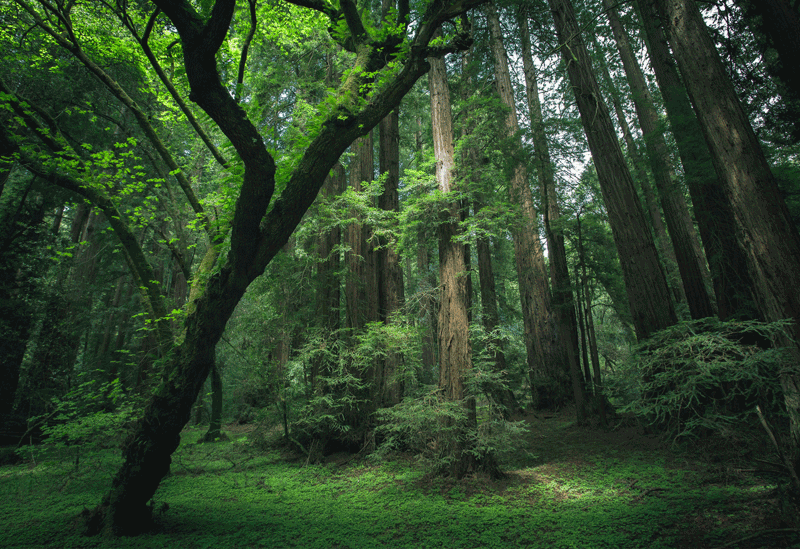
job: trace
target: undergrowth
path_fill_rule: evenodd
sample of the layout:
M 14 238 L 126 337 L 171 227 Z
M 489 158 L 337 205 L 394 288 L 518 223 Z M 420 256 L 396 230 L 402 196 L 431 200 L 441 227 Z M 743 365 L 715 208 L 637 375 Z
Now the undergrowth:
M 357 548 L 649 548 L 716 547 L 771 524 L 774 486 L 754 474 L 738 472 L 722 481 L 697 456 L 675 454 L 632 431 L 596 432 L 575 426 L 568 418 L 538 419 L 530 416 L 524 442 L 505 462 L 507 477 L 500 481 L 477 475 L 460 481 L 428 475 L 410 459 L 397 455 L 379 462 L 333 459 L 327 464 L 305 465 L 305 459 L 255 447 L 244 433 L 232 433 L 232 440 L 211 445 L 194 445 L 202 431 L 186 430 L 169 475 L 158 490 L 153 504 L 158 528 L 152 533 L 133 538 L 84 538 L 77 536 L 76 518 L 84 507 L 91 507 L 101 499 L 119 462 L 118 451 L 99 450 L 77 467 L 74 462 L 46 459 L 0 468 L 0 546 L 7 548 L 25 547 L 146 548 L 155 547 Z M 777 538 L 780 548 L 800 540 L 789 533 Z

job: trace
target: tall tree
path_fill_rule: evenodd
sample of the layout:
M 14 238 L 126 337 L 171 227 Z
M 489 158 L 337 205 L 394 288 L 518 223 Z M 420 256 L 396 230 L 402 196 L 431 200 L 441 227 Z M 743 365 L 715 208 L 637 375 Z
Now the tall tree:
M 527 15 L 524 9 L 517 11 L 517 21 L 520 32 L 523 65 L 532 136 L 534 144 L 534 161 L 538 178 L 543 207 L 543 215 L 547 242 L 553 294 L 552 299 L 555 321 L 559 331 L 558 339 L 566 357 L 576 405 L 578 421 L 583 422 L 585 417 L 583 388 L 580 377 L 580 363 L 578 357 L 578 335 L 573 296 L 567 263 L 566 251 L 556 185 L 554 165 L 551 160 L 540 99 L 535 65 L 533 61 Z
M 632 179 L 615 134 L 607 108 L 601 97 L 586 48 L 570 0 L 548 0 L 553 15 L 562 53 L 597 172 L 603 197 L 621 264 L 630 307 L 637 338 L 644 339 L 654 332 L 674 324 L 677 319 L 670 297 L 664 273 L 659 262 L 654 243 L 633 185 Z
M 545 406 L 563 401 L 564 395 L 553 391 L 553 386 L 565 391 L 569 367 L 565 361 L 566 355 L 555 348 L 553 321 L 549 286 L 542 245 L 539 239 L 538 218 L 528 180 L 527 165 L 516 153 L 512 158 L 509 190 L 511 202 L 521 208 L 521 220 L 511 231 L 513 239 L 523 321 L 525 333 L 524 334 L 533 401 L 536 406 Z M 505 124 L 508 137 L 518 139 L 519 125 L 506 51 L 502 41 L 503 35 L 497 10 L 490 2 L 486 7 L 494 64 L 496 84 L 502 102 L 507 110 Z M 559 344 L 572 344 L 568 339 L 560 339 Z M 520 146 L 517 140 L 512 146 Z
M 466 281 L 467 265 L 465 259 L 465 247 L 456 239 L 460 234 L 461 208 L 459 200 L 453 198 L 457 180 L 454 176 L 455 159 L 450 95 L 444 58 L 429 58 L 431 68 L 429 74 L 434 153 L 436 160 L 436 176 L 438 188 L 447 202 L 438 225 L 440 291 L 438 326 L 439 368 L 439 390 L 447 401 L 465 401 L 467 422 L 461 427 L 464 431 L 477 428 L 475 398 L 467 398 L 465 378 L 472 369 L 472 354 L 469 333 L 468 303 L 469 299 Z M 451 474 L 459 479 L 470 469 L 474 467 L 475 457 L 468 446 L 469 438 L 462 433 L 457 438 L 456 456 L 451 466 Z
M 793 339 L 786 342 L 796 362 L 800 362 L 800 294 L 796 291 L 800 284 L 800 239 L 762 150 L 722 64 L 697 6 L 692 0 L 655 0 L 664 19 L 669 40 L 710 150 L 715 168 L 720 177 L 724 191 L 730 203 L 740 245 L 746 252 L 748 272 L 754 282 L 758 308 L 766 320 L 793 319 L 788 331 Z M 800 376 L 786 371 L 781 379 L 790 420 L 793 451 L 791 459 L 796 479 L 800 471 Z
M 378 200 L 378 206 L 385 211 L 395 213 L 399 212 L 399 195 L 398 190 L 400 170 L 399 149 L 399 109 L 396 109 L 381 121 L 379 139 L 379 168 L 384 180 L 383 191 Z M 392 317 L 399 312 L 404 303 L 404 284 L 402 267 L 395 243 L 384 239 L 380 242 L 379 260 L 377 271 L 380 291 L 379 314 L 380 320 L 388 324 L 392 322 Z M 399 378 L 403 358 L 399 353 L 391 352 L 383 359 L 378 380 L 379 405 L 391 405 L 399 403 L 403 396 L 403 384 Z
M 637 3 L 647 44 L 647 50 L 665 105 L 671 129 L 677 145 L 700 234 L 709 264 L 719 318 L 723 320 L 731 318 L 754 318 L 758 316 L 753 305 L 753 285 L 745 267 L 746 261 L 744 252 L 736 240 L 736 231 L 730 205 L 718 180 L 705 139 L 672 55 L 654 3 L 650 1 L 641 1 Z

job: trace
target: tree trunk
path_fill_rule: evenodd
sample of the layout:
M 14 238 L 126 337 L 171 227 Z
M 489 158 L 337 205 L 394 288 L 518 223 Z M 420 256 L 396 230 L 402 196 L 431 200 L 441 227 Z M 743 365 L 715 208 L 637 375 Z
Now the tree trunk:
M 385 175 L 383 192 L 378 200 L 378 206 L 384 211 L 399 213 L 399 109 L 397 109 L 381 121 L 379 137 L 379 165 L 380 173 Z M 389 242 L 385 240 L 380 243 L 378 275 L 380 292 L 379 319 L 389 325 L 393 320 L 393 315 L 399 312 L 404 303 L 404 287 L 402 266 L 395 242 Z M 387 354 L 381 366 L 381 374 L 378 379 L 378 406 L 391 406 L 402 401 L 404 388 L 401 369 L 403 358 L 402 354 L 392 351 Z
M 320 322 L 319 326 L 323 331 L 326 337 L 332 336 L 341 328 L 340 307 L 341 290 L 339 274 L 340 264 L 340 253 L 338 249 L 341 243 L 341 230 L 337 225 L 318 237 L 318 253 L 320 260 L 317 266 L 317 277 L 316 312 L 315 316 Z M 344 190 L 345 174 L 343 166 L 337 162 L 325 182 L 321 190 L 322 195 L 326 200 L 330 200 L 337 196 Z M 328 365 L 321 359 L 317 359 L 312 362 L 310 379 L 311 391 L 315 389 L 318 377 L 322 375 L 326 376 L 330 373 Z
M 644 340 L 653 333 L 677 322 L 664 274 L 628 169 L 618 142 L 605 104 L 602 99 L 592 70 L 591 63 L 569 0 L 548 0 L 554 19 L 569 77 L 574 92 L 596 168 L 613 235 L 619 255 L 637 339 Z
M 463 401 L 466 408 L 466 422 L 460 429 L 456 429 L 460 434 L 456 435 L 455 458 L 450 467 L 450 474 L 457 478 L 463 477 L 476 463 L 475 457 L 470 450 L 465 432 L 477 428 L 474 398 L 466 398 L 465 377 L 472 369 L 471 345 L 469 336 L 468 297 L 465 273 L 467 269 L 464 254 L 464 246 L 453 239 L 460 235 L 460 208 L 458 200 L 451 200 L 438 228 L 439 246 L 440 299 L 437 337 L 439 349 L 439 390 L 446 401 Z M 431 68 L 429 74 L 434 153 L 436 158 L 436 177 L 439 191 L 445 195 L 452 193 L 455 189 L 453 136 L 451 106 L 444 58 L 429 58 Z
M 211 397 L 212 403 L 210 421 L 208 430 L 203 438 L 203 442 L 216 442 L 223 439 L 223 434 L 221 430 L 222 424 L 223 400 L 223 387 L 221 374 L 215 360 L 211 366 L 211 370 L 209 376 L 211 380 Z
M 671 53 L 654 3 L 650 0 L 638 1 L 640 16 L 645 34 L 649 56 L 666 108 L 670 124 L 678 149 L 710 269 L 719 319 L 724 320 L 731 318 L 756 319 L 759 315 L 754 306 L 753 284 L 747 272 L 745 254 L 736 239 L 736 231 L 730 204 L 723 191 L 711 161 L 710 152 Z
M 789 329 L 790 340 L 783 342 L 790 350 L 795 361 L 800 363 L 800 263 L 800 238 L 768 165 L 766 159 L 710 37 L 698 8 L 692 0 L 657 0 L 657 4 L 667 23 L 667 33 L 712 156 L 712 160 L 731 206 L 738 240 L 747 255 L 747 267 L 755 287 L 758 308 L 766 320 L 792 319 Z M 800 472 L 800 376 L 785 372 L 781 378 L 790 424 L 795 480 Z
M 577 419 L 580 424 L 585 421 L 585 410 L 583 388 L 580 377 L 580 370 L 578 337 L 574 303 L 567 263 L 566 251 L 556 188 L 555 176 L 544 126 L 535 68 L 532 57 L 528 19 L 524 10 L 519 10 L 517 19 L 521 35 L 521 46 L 526 89 L 534 148 L 534 162 L 536 167 L 543 207 L 543 213 L 549 258 L 552 286 L 552 301 L 555 320 L 558 330 L 558 344 L 567 360 L 567 368 L 571 379 L 574 399 L 576 404 Z
M 346 322 L 351 345 L 355 345 L 357 336 L 362 334 L 368 323 L 378 321 L 378 296 L 376 254 L 371 238 L 372 232 L 371 227 L 361 221 L 359 212 L 354 211 L 350 214 L 356 218 L 345 230 L 345 238 L 349 249 L 345 253 L 345 260 L 347 267 L 347 277 L 345 286 Z M 371 421 L 370 416 L 375 404 L 376 363 L 366 365 L 360 364 L 352 367 L 350 373 L 364 383 L 364 388 L 357 398 L 357 403 L 347 408 L 344 420 L 352 429 L 343 434 L 349 443 L 358 443 Z M 350 189 L 359 193 L 363 191 L 364 183 L 372 182 L 374 158 L 372 132 L 354 142 L 352 148 L 354 155 L 351 161 L 349 179 Z
M 646 212 L 655 236 L 655 243 L 660 254 L 667 277 L 667 282 L 672 292 L 674 300 L 679 303 L 687 301 L 678 271 L 677 259 L 671 245 L 657 200 L 638 147 L 633 136 L 621 103 L 619 90 L 615 86 L 612 79 L 600 45 L 593 35 L 592 39 L 596 53 L 600 53 L 600 69 L 610 96 L 612 103 L 626 146 L 628 155 L 635 171 L 635 181 L 640 187 L 645 199 Z
M 521 220 L 511 230 L 514 246 L 527 358 L 530 377 L 533 403 L 535 407 L 545 407 L 558 405 L 564 402 L 569 386 L 568 377 L 569 367 L 564 356 L 560 356 L 554 348 L 554 336 L 555 330 L 543 250 L 539 238 L 538 219 L 528 181 L 527 167 L 521 159 L 514 162 L 509 188 L 511 202 L 521 207 Z M 496 81 L 501 100 L 508 110 L 506 127 L 509 138 L 518 134 L 519 126 L 505 49 L 502 42 L 502 33 L 496 8 L 490 3 L 485 6 L 490 29 Z
M 655 107 L 641 69 L 629 42 L 627 34 L 620 21 L 615 5 L 609 0 L 603 1 L 631 90 L 633 101 L 645 140 L 649 160 L 659 194 L 688 306 L 693 319 L 714 316 L 715 311 L 705 285 L 705 259 L 702 254 L 693 223 L 683 196 L 683 191 L 674 179 L 674 171 Z

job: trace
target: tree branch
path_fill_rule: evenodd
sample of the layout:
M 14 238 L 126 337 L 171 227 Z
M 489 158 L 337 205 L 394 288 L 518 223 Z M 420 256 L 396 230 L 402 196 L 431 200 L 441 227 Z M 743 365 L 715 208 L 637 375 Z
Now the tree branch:
M 222 84 L 217 70 L 215 54 L 221 44 L 230 23 L 235 2 L 231 0 L 218 0 L 207 23 L 203 26 L 197 13 L 186 0 L 179 1 L 153 0 L 178 28 L 183 46 L 184 61 L 191 90 L 190 96 L 218 125 L 239 153 L 245 168 L 241 190 L 236 203 L 231 236 L 231 258 L 236 269 L 245 267 L 258 245 L 259 224 L 265 213 L 273 195 L 275 184 L 275 162 L 267 150 L 258 131 L 248 118 L 246 113 L 231 96 Z
M 243 45 L 238 69 L 236 93 L 234 99 L 238 101 L 241 87 L 243 85 L 245 68 L 250 45 L 255 35 L 257 23 L 257 15 L 256 8 L 257 0 L 248 0 L 250 16 L 250 29 Z

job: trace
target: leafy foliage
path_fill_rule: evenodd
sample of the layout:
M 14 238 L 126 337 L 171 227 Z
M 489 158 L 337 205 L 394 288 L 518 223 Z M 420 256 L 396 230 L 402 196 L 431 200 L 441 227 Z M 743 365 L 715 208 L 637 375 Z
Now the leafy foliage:
M 67 454 L 74 452 L 76 467 L 79 463 L 81 453 L 90 453 L 118 445 L 135 417 L 140 405 L 139 399 L 126 395 L 118 378 L 107 382 L 101 382 L 85 373 L 79 376 L 81 382 L 62 397 L 53 399 L 53 411 L 45 415 L 33 418 L 29 422 L 33 425 L 41 425 L 41 432 L 44 438 L 43 444 L 36 448 L 20 447 L 17 451 L 22 455 L 31 456 L 35 453 L 51 455 Z M 102 370 L 94 373 L 102 375 Z

